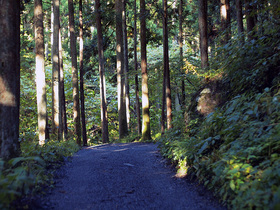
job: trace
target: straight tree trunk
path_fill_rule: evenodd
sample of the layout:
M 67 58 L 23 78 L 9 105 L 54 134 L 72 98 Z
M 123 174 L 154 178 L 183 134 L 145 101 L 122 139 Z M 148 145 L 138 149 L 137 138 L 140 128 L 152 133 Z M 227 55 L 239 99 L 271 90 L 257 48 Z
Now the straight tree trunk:
M 66 111 L 65 96 L 64 79 L 63 59 L 62 41 L 61 32 L 61 28 L 60 26 L 59 33 L 59 56 L 60 74 L 60 85 L 59 83 L 60 91 L 60 101 L 61 107 L 60 105 L 61 119 L 61 128 L 62 138 L 64 141 L 67 140 L 67 136 L 68 132 L 67 127 L 67 118 Z
M 254 29 L 256 23 L 255 22 L 255 17 L 253 13 L 254 12 L 254 8 L 252 4 L 252 0 L 245 0 L 245 7 L 246 13 L 245 11 L 246 16 L 246 20 L 247 28 L 248 39 L 251 40 L 253 39 L 254 35 L 253 29 Z
M 84 80 L 83 75 L 84 77 L 83 62 L 83 16 L 82 12 L 83 5 L 82 0 L 79 0 L 79 19 L 80 29 L 79 33 L 80 39 L 80 92 L 81 110 L 82 129 L 83 145 L 83 146 L 87 146 L 87 138 L 86 129 L 85 110 L 84 91 Z
M 222 34 L 223 32 L 225 33 L 223 39 L 222 38 L 222 43 L 225 44 L 229 41 L 231 35 L 230 24 L 230 7 L 229 0 L 220 0 L 220 10 L 221 26 L 221 30 Z
M 20 1 L 15 0 L 4 1 L 0 1 L 0 49 L 0 158 L 6 160 L 15 157 L 19 155 L 19 148 L 20 146 L 18 141 L 19 135 L 19 118 L 20 96 Z
M 166 107 L 166 73 L 165 64 L 164 62 L 163 76 L 163 80 L 162 97 L 162 102 L 161 119 L 161 134 L 162 136 L 165 132 L 166 126 L 166 111 L 165 113 Z
M 237 20 L 238 30 L 238 34 L 241 35 L 244 33 L 243 18 L 242 5 L 241 0 L 236 0 L 236 12 Z M 242 38 L 242 43 L 244 43 L 244 38 Z
M 106 92 L 106 88 L 104 72 L 105 70 L 104 65 L 104 61 L 103 42 L 102 28 L 101 21 L 100 2 L 100 0 L 96 0 L 95 3 L 96 9 L 96 23 L 97 31 L 98 45 L 99 65 L 100 86 L 101 108 L 101 114 L 102 134 L 102 142 L 104 143 L 108 143 L 109 141 L 108 126 L 107 111 Z
M 57 135 L 59 141 L 60 139 L 60 132 L 59 134 L 60 129 L 59 129 L 61 125 L 60 124 L 60 100 L 59 87 L 60 75 L 59 54 L 59 18 L 60 14 L 59 13 L 60 1 L 58 0 L 53 0 L 53 12 L 54 16 L 53 23 L 53 37 L 52 58 L 52 62 L 53 60 L 52 67 L 52 121 L 52 132 Z
M 34 15 L 35 37 L 35 42 L 36 64 L 36 80 L 37 102 L 38 123 L 39 137 L 39 145 L 44 145 L 47 138 L 48 131 L 47 130 L 47 108 L 46 91 L 45 70 L 44 43 L 44 38 L 43 15 L 43 11 L 42 0 L 35 0 L 34 3 Z
M 79 92 L 79 82 L 78 78 L 77 59 L 76 38 L 75 34 L 74 17 L 74 11 L 73 0 L 68 0 L 69 20 L 70 40 L 71 57 L 72 69 L 72 74 L 73 94 L 73 114 L 74 130 L 77 144 L 81 146 L 81 132 L 80 113 Z
M 163 71 L 163 79 L 162 96 L 162 102 L 161 119 L 161 132 L 162 136 L 165 132 L 166 126 L 166 111 L 165 113 L 166 107 L 166 99 L 167 101 L 166 94 L 166 89 L 167 91 L 166 84 L 166 80 L 167 82 L 166 75 L 167 71 L 166 70 L 166 54 L 165 49 L 166 51 L 166 45 L 165 41 L 166 37 L 166 32 L 167 22 L 166 18 L 167 14 L 165 14 L 166 10 L 165 9 L 165 0 L 163 0 L 163 14 L 162 18 L 163 22 L 163 57 L 164 55 L 163 62 L 164 66 Z
M 200 45 L 201 63 L 201 67 L 204 68 L 208 68 L 209 64 L 208 63 L 208 47 L 207 28 L 207 0 L 200 0 L 198 1 L 199 5 L 199 27 L 200 41 Z
M 142 128 L 141 127 L 141 122 L 140 107 L 139 92 L 138 75 L 138 71 L 137 54 L 137 6 L 136 1 L 138 0 L 134 0 L 134 62 L 135 80 L 135 86 L 136 98 L 136 104 L 137 122 L 138 133 L 140 136 Z
M 164 11 L 163 22 L 163 31 L 164 57 L 164 67 L 166 74 L 166 100 L 167 118 L 167 129 L 170 130 L 168 129 L 172 128 L 172 111 L 171 92 L 170 77 L 169 60 L 169 56 L 168 37 L 168 21 L 167 4 L 167 0 L 163 0 Z
M 183 27 L 182 29 L 183 21 L 182 12 L 183 4 L 183 0 L 180 0 L 179 9 L 179 38 L 180 56 L 180 70 L 182 75 L 181 78 L 182 78 L 181 83 L 181 95 L 182 93 L 181 100 L 181 104 L 183 108 L 184 111 L 185 109 L 185 90 L 184 77 L 183 60 Z
M 149 107 L 148 83 L 147 62 L 146 41 L 146 15 L 145 0 L 140 0 L 140 25 L 141 29 L 140 30 L 141 50 L 141 63 L 142 83 L 142 141 L 151 140 L 150 118 Z
M 122 17 L 122 13 L 123 9 L 122 0 L 116 0 L 116 4 L 115 2 L 116 8 L 116 45 L 117 65 L 117 73 L 118 93 L 118 104 L 119 124 L 119 135 L 120 139 L 127 135 L 128 133 L 126 114 L 126 108 L 125 87 L 124 67 L 123 48 L 123 34 Z
M 129 80 L 128 76 L 129 72 L 128 59 L 128 47 L 127 36 L 127 32 L 126 13 L 126 0 L 122 0 L 123 2 L 122 22 L 123 26 L 123 41 L 124 49 L 123 47 L 124 59 L 124 65 L 125 83 L 125 92 L 126 106 L 126 110 L 127 124 L 128 130 L 130 127 L 130 103 L 129 84 Z

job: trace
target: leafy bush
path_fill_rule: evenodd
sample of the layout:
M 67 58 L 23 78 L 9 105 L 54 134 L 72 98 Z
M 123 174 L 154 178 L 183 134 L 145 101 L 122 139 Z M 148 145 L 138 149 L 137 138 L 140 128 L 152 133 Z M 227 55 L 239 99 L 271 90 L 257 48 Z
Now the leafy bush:
M 51 182 L 52 176 L 52 171 L 49 169 L 54 169 L 62 164 L 65 159 L 70 156 L 80 148 L 77 145 L 74 141 L 63 142 L 59 142 L 51 141 L 44 145 L 40 146 L 36 143 L 26 141 L 21 143 L 22 155 L 21 157 L 14 158 L 6 162 L 0 159 L 0 209 L 8 209 L 11 203 L 17 199 L 23 196 L 28 195 L 37 191 L 41 186 Z
M 220 56 L 216 56 L 212 63 L 212 68 L 217 69 L 222 69 L 224 73 L 224 83 L 230 84 L 230 92 L 229 96 L 234 96 L 245 93 L 259 93 L 265 88 L 274 86 L 280 84 L 279 78 L 280 74 L 279 68 L 280 64 L 279 60 L 280 52 L 279 47 L 280 39 L 279 26 L 271 28 L 259 37 L 252 40 L 248 40 L 242 44 L 240 44 L 240 37 L 238 36 L 225 45 L 219 48 L 216 53 Z
M 197 177 L 202 182 L 210 188 L 233 208 L 238 209 L 275 209 L 279 208 L 280 192 L 280 143 L 279 139 L 280 133 L 280 93 L 273 93 L 267 88 L 264 92 L 250 97 L 244 95 L 240 95 L 234 98 L 222 107 L 209 115 L 207 117 L 191 137 L 184 136 L 174 138 L 170 142 L 171 134 L 161 140 L 162 153 L 175 161 L 181 162 L 185 160 L 188 168 L 188 172 Z

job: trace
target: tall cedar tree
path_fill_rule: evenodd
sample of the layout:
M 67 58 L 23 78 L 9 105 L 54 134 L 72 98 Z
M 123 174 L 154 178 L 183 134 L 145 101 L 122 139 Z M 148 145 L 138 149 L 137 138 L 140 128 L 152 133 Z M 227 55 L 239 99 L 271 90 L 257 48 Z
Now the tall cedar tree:
M 77 144 L 81 146 L 81 132 L 80 113 L 79 92 L 79 82 L 78 78 L 77 59 L 76 38 L 75 33 L 75 29 L 74 22 L 75 24 L 74 17 L 74 11 L 73 0 L 68 0 L 69 20 L 70 40 L 71 59 L 72 67 L 72 75 L 73 95 L 73 114 L 74 130 Z
M 181 91 L 182 96 L 181 97 L 181 104 L 184 111 L 185 105 L 185 86 L 184 77 L 183 60 L 183 27 L 182 29 L 183 21 L 182 11 L 183 9 L 183 0 L 180 0 L 179 5 L 179 39 L 180 57 L 180 70 L 182 75 L 181 78 Z
M 142 139 L 143 141 L 147 140 L 151 140 L 150 118 L 149 108 L 149 104 L 148 83 L 147 62 L 146 41 L 146 15 L 145 0 L 140 0 L 140 30 L 141 50 L 141 63 L 142 83 Z
M 248 39 L 251 40 L 253 39 L 254 35 L 255 34 L 253 30 L 256 24 L 255 20 L 254 7 L 252 0 L 245 0 L 245 9 L 247 29 Z
M 59 33 L 59 56 L 60 74 L 60 82 L 59 87 L 60 93 L 60 103 L 61 121 L 60 131 L 62 134 L 62 138 L 63 140 L 67 140 L 68 129 L 67 128 L 67 117 L 66 112 L 65 95 L 64 78 L 63 59 L 62 41 L 61 34 L 61 28 L 60 26 Z
M 224 33 L 224 37 L 222 39 L 222 43 L 225 44 L 229 41 L 231 36 L 230 21 L 230 5 L 229 0 L 220 0 L 220 9 L 221 27 L 221 33 Z
M 162 95 L 162 102 L 161 119 L 161 132 L 162 136 L 165 132 L 166 126 L 166 111 L 165 113 L 166 107 L 166 89 L 167 91 L 166 84 L 166 72 L 167 74 L 166 67 L 166 56 L 165 52 L 166 48 L 165 42 L 167 26 L 166 17 L 167 14 L 165 14 L 166 11 L 164 10 L 165 8 L 165 1 L 163 0 L 163 16 L 162 15 L 163 25 L 163 53 L 164 57 L 163 59 L 164 63 L 163 74 L 163 78 Z
M 120 139 L 129 133 L 128 132 L 126 114 L 126 109 L 125 86 L 124 69 L 123 42 L 123 34 L 122 17 L 122 13 L 123 9 L 122 0 L 116 0 L 115 6 L 116 8 L 116 45 L 117 65 L 117 73 L 118 93 L 118 101 L 119 133 L 119 137 Z
M 238 29 L 238 34 L 241 35 L 244 33 L 243 19 L 242 4 L 241 0 L 236 0 L 236 14 Z M 244 42 L 244 36 L 241 41 L 242 41 L 243 44 Z
M 198 3 L 199 3 L 198 7 L 199 5 L 198 11 L 199 9 L 199 27 L 200 41 L 200 45 L 201 63 L 201 67 L 203 68 L 207 68 L 209 64 L 208 63 L 208 47 L 207 28 L 207 0 L 199 0 Z
M 36 59 L 35 57 L 36 65 L 36 80 L 37 102 L 38 123 L 39 137 L 39 145 L 43 145 L 48 137 L 47 122 L 47 107 L 46 92 L 45 69 L 45 64 L 44 59 L 45 61 L 44 52 L 44 39 L 43 16 L 43 11 L 42 0 L 35 0 L 34 3 L 34 16 L 35 38 L 35 47 Z
M 85 108 L 84 89 L 84 79 L 83 58 L 83 9 L 83 4 L 82 0 L 79 0 L 79 30 L 80 44 L 79 55 L 80 53 L 79 59 L 80 57 L 80 92 L 81 110 L 81 114 L 82 128 L 83 146 L 87 146 L 87 140 L 86 127 L 85 112 Z
M 96 0 L 95 2 L 96 18 L 97 35 L 98 41 L 98 45 L 99 65 L 99 69 L 100 83 L 100 87 L 101 107 L 101 114 L 102 134 L 102 142 L 105 143 L 109 142 L 108 124 L 107 113 L 106 91 L 105 77 L 104 72 L 105 71 L 104 64 L 104 60 L 103 41 L 102 28 L 101 21 L 100 0 Z
M 60 132 L 60 125 L 61 127 L 60 120 L 61 116 L 60 107 L 59 83 L 60 79 L 60 75 L 59 54 L 59 18 L 60 14 L 59 13 L 60 1 L 58 0 L 53 0 L 53 17 L 54 15 L 53 24 L 53 37 L 52 58 L 52 62 L 53 60 L 52 67 L 52 132 L 56 134 L 57 134 L 59 141 L 61 137 L 59 130 Z
M 18 155 L 19 153 L 19 144 L 18 140 L 19 136 L 19 116 L 20 94 L 20 1 L 16 0 L 11 0 L 7 1 L 0 1 L 0 49 L 0 158 L 9 159 Z
M 171 127 L 172 129 L 172 110 L 171 91 L 170 77 L 169 60 L 169 56 L 168 37 L 168 19 L 167 4 L 167 0 L 163 0 L 164 15 L 163 16 L 163 42 L 164 48 L 163 46 L 164 52 L 164 70 L 166 73 L 166 79 L 165 77 L 166 83 L 166 100 L 167 118 L 167 127 L 168 131 Z
M 126 106 L 126 110 L 127 124 L 129 130 L 130 124 L 130 103 L 129 84 L 129 76 L 128 78 L 129 73 L 128 56 L 128 49 L 127 32 L 126 13 L 126 1 L 128 0 L 122 0 L 123 2 L 122 22 L 123 24 L 123 41 L 124 65 L 125 83 L 125 92 Z
M 135 80 L 135 84 L 136 100 L 136 104 L 137 122 L 138 133 L 140 136 L 142 128 L 141 127 L 141 119 L 140 108 L 139 91 L 138 72 L 137 74 L 138 70 L 137 55 L 137 6 L 136 1 L 138 0 L 134 0 L 134 62 Z

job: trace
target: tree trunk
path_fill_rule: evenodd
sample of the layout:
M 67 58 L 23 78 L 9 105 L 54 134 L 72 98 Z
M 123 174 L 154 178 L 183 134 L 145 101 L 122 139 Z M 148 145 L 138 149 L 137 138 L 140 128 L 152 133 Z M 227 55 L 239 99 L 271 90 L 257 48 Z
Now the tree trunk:
M 165 132 L 166 124 L 166 111 L 165 113 L 166 107 L 166 73 L 165 64 L 164 62 L 163 76 L 163 80 L 162 97 L 162 102 L 161 119 L 161 134 L 162 136 Z
M 53 0 L 53 12 L 54 16 L 53 25 L 53 37 L 52 58 L 52 62 L 53 60 L 52 67 L 52 121 L 52 133 L 56 134 L 58 138 L 59 141 L 60 139 L 60 132 L 59 134 L 60 129 L 59 129 L 61 125 L 60 124 L 60 103 L 59 86 L 60 76 L 59 55 L 59 18 L 60 14 L 59 13 L 59 9 L 60 1 L 58 0 Z
M 108 126 L 107 111 L 106 93 L 106 89 L 104 72 L 105 70 L 104 65 L 104 61 L 103 42 L 102 28 L 101 21 L 100 2 L 100 0 L 96 0 L 95 3 L 96 9 L 96 23 L 97 31 L 98 45 L 99 65 L 100 86 L 101 108 L 101 114 L 102 134 L 102 142 L 105 143 L 109 142 Z
M 183 27 L 182 29 L 183 21 L 182 12 L 183 4 L 183 0 L 180 0 L 179 11 L 179 37 L 180 55 L 180 70 L 182 75 L 181 78 L 182 78 L 181 83 L 181 105 L 183 109 L 184 111 L 185 109 L 185 92 L 184 75 L 185 77 L 183 66 Z
M 61 107 L 60 105 L 61 119 L 61 128 L 62 138 L 64 141 L 67 140 L 67 136 L 68 132 L 67 127 L 67 119 L 66 110 L 65 97 L 64 78 L 63 59 L 62 41 L 61 32 L 61 28 L 60 26 L 59 33 L 59 56 L 60 74 L 60 85 L 59 83 L 60 91 L 60 101 Z
M 241 0 L 236 0 L 236 12 L 237 20 L 238 30 L 238 34 L 241 35 L 244 33 L 243 18 L 242 5 Z M 242 42 L 244 43 L 244 38 L 242 38 Z
M 35 38 L 35 42 L 36 64 L 36 80 L 37 102 L 38 123 L 39 137 L 39 145 L 44 145 L 47 137 L 47 107 L 46 92 L 45 69 L 45 64 L 44 59 L 45 61 L 44 52 L 44 36 L 43 17 L 43 13 L 42 0 L 35 0 L 34 3 L 34 16 Z
M 229 0 L 220 0 L 220 10 L 221 26 L 221 30 L 222 34 L 223 32 L 225 33 L 223 38 L 222 39 L 222 43 L 225 44 L 229 41 L 231 35 L 230 24 L 230 7 Z
M 138 72 L 137 54 L 137 6 L 136 1 L 138 0 L 134 0 L 134 62 L 135 80 L 135 84 L 136 100 L 136 104 L 137 122 L 138 133 L 140 136 L 142 128 L 141 127 L 141 122 L 140 107 L 139 92 L 138 75 L 137 70 Z
M 166 111 L 165 113 L 166 107 L 167 96 L 166 93 L 167 89 L 166 84 L 167 79 L 166 78 L 166 72 L 167 74 L 166 67 L 166 46 L 166 38 L 167 22 L 166 17 L 167 17 L 165 5 L 165 0 L 163 0 L 163 18 L 162 16 L 163 24 L 163 53 L 164 57 L 163 59 L 164 63 L 163 74 L 163 80 L 162 97 L 162 102 L 161 119 L 161 132 L 162 136 L 165 132 L 166 124 Z
M 255 17 L 253 13 L 254 8 L 252 4 L 253 4 L 251 0 L 245 0 L 245 7 L 246 13 L 245 11 L 246 17 L 247 29 L 248 39 L 251 40 L 252 40 L 255 34 L 253 31 L 253 30 L 255 26 Z
M 70 40 L 71 57 L 72 69 L 72 74 L 73 94 L 73 114 L 74 130 L 77 144 L 81 146 L 81 132 L 80 113 L 79 92 L 78 76 L 77 61 L 77 57 L 76 40 L 74 23 L 74 11 L 73 0 L 68 0 L 69 20 Z
M 146 17 L 145 0 L 140 0 L 140 25 L 141 29 L 140 30 L 141 50 L 141 63 L 142 83 L 142 141 L 151 140 L 150 118 L 149 107 L 148 83 L 147 62 L 146 41 Z
M 119 124 L 119 135 L 120 139 L 124 137 L 124 136 L 128 134 L 127 124 L 126 113 L 126 108 L 125 87 L 124 67 L 123 48 L 123 38 L 122 17 L 122 12 L 123 8 L 122 4 L 122 0 L 116 0 L 115 7 L 116 5 L 116 45 L 117 65 L 117 73 L 118 93 L 118 104 Z
M 83 145 L 83 146 L 87 146 L 87 139 L 86 128 L 85 111 L 84 92 L 84 82 L 83 75 L 84 77 L 83 62 L 83 18 L 82 9 L 83 5 L 82 0 L 79 0 L 79 19 L 80 29 L 79 33 L 80 37 L 80 92 L 81 110 L 82 129 Z
M 201 62 L 201 66 L 202 68 L 206 68 L 209 66 L 208 61 L 208 47 L 207 28 L 207 0 L 199 0 L 199 25 L 200 43 Z
M 10 0 L 8 1 L 0 1 L 0 49 L 0 158 L 9 159 L 18 156 L 20 146 L 18 141 L 19 135 L 19 116 L 20 94 L 20 1 L 16 0 Z
M 163 22 L 163 31 L 164 57 L 164 67 L 166 74 L 166 100 L 167 118 L 167 129 L 170 130 L 168 129 L 172 128 L 172 110 L 171 93 L 170 76 L 169 61 L 169 57 L 168 38 L 168 21 L 167 4 L 167 0 L 163 0 L 164 11 Z
M 125 92 L 126 106 L 126 110 L 127 124 L 128 130 L 130 127 L 130 103 L 129 84 L 129 80 L 128 75 L 129 71 L 128 60 L 128 50 L 127 33 L 126 14 L 126 0 L 122 0 L 123 2 L 122 22 L 123 26 L 123 41 L 124 49 L 123 47 L 124 59 L 124 65 L 125 83 Z

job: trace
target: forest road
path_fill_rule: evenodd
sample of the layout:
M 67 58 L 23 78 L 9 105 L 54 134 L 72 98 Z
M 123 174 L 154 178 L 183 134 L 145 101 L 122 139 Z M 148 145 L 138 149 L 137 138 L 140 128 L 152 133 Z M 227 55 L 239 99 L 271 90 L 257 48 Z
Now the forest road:
M 93 210 L 98 209 L 102 210 L 121 209 L 126 209 L 130 210 L 137 209 L 157 209 L 176 210 L 185 209 L 189 210 L 198 209 L 225 209 L 210 194 L 195 184 L 185 179 L 180 179 L 175 177 L 175 173 L 171 166 L 163 159 L 156 144 L 148 143 L 127 143 L 125 144 L 111 144 L 89 147 L 82 149 L 73 156 L 72 160 L 68 162 L 57 171 L 58 177 L 55 181 L 55 187 L 50 193 L 43 197 L 36 209 L 80 210 L 87 209 Z

